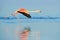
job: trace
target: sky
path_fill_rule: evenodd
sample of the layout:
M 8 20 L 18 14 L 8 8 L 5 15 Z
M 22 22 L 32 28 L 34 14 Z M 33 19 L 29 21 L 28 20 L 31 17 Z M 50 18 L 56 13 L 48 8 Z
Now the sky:
M 60 7 L 60 1 L 59 3 L 60 0 L 0 0 L 0 8 L 1 12 L 0 10 L 0 16 L 11 16 L 11 14 L 13 14 L 15 10 L 19 9 L 20 8 L 24 8 L 28 10 L 36 10 L 37 9 L 42 10 L 42 13 L 29 13 L 33 16 L 40 16 L 38 17 L 43 16 L 54 16 L 52 17 L 58 16 L 59 18 L 60 14 L 60 11 L 59 13 Z

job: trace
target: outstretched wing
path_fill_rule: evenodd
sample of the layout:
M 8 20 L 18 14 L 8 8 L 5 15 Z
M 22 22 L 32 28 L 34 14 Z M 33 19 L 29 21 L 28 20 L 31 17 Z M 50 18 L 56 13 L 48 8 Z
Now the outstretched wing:
M 20 13 L 29 18 L 31 18 L 31 15 L 29 14 L 24 12 L 20 12 Z

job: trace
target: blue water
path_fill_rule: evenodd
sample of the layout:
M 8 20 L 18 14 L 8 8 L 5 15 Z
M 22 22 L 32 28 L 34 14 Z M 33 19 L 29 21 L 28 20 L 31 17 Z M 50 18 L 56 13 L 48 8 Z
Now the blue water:
M 20 40 L 19 35 L 20 34 L 16 35 L 16 32 L 18 32 L 18 33 L 24 29 L 26 27 L 30 27 L 31 29 L 30 35 L 29 36 L 29 40 L 38 40 L 35 38 L 39 37 L 39 40 L 59 40 L 60 38 L 60 19 L 43 19 L 45 18 L 41 19 L 32 19 L 34 18 L 30 19 L 26 18 L 27 19 L 0 19 L 0 30 L 1 34 L 0 32 L 1 36 L 0 34 L 0 40 L 16 40 Z M 40 35 L 36 37 L 36 33 L 39 32 Z M 5 39 L 3 39 L 3 38 L 4 38 Z

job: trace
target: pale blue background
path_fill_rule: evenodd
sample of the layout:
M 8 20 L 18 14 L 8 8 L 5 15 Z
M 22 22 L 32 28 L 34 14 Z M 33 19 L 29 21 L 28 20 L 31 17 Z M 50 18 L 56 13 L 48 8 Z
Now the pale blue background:
M 33 10 L 37 9 L 42 10 L 42 13 L 41 14 L 37 14 L 38 17 L 40 15 L 45 16 L 60 16 L 60 0 L 0 0 L 0 8 L 1 8 L 0 12 L 0 16 L 8 16 L 13 13 L 14 13 L 14 11 L 20 8 L 26 8 L 28 10 Z M 30 13 L 34 15 L 37 13 Z
M 31 34 L 30 35 L 32 34 L 33 35 L 32 31 L 33 32 L 40 32 L 41 34 L 40 35 L 40 39 L 43 40 L 60 40 L 60 19 L 17 19 L 11 20 L 13 19 L 9 20 L 3 20 L 5 19 L 0 20 L 0 40 L 19 40 L 19 38 L 17 35 L 18 38 L 16 38 L 15 32 L 14 32 L 16 28 L 20 27 L 22 28 L 18 30 L 17 28 L 18 31 L 23 30 L 23 28 L 29 26 L 31 29 Z M 0 17 L 9 16 L 7 17 L 12 17 L 11 14 L 15 12 L 14 11 L 20 8 L 25 8 L 29 10 L 33 10 L 37 9 L 42 10 L 42 11 L 41 15 L 40 13 L 30 13 L 32 17 L 36 17 L 45 16 L 58 17 L 60 17 L 60 0 L 0 0 Z M 34 36 L 32 36 L 28 38 L 30 39 L 28 40 L 36 40 Z M 25 17 L 22 15 L 17 15 L 17 16 L 21 17 Z M 5 32 L 5 30 L 6 29 L 9 31 Z M 34 35 L 35 35 L 35 34 L 34 33 Z

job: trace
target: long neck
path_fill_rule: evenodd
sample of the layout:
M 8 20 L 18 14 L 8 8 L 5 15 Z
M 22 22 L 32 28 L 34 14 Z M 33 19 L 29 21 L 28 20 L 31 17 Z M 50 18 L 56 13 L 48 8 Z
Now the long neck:
M 27 11 L 30 12 L 41 12 L 41 10 L 35 10 L 33 11 Z

